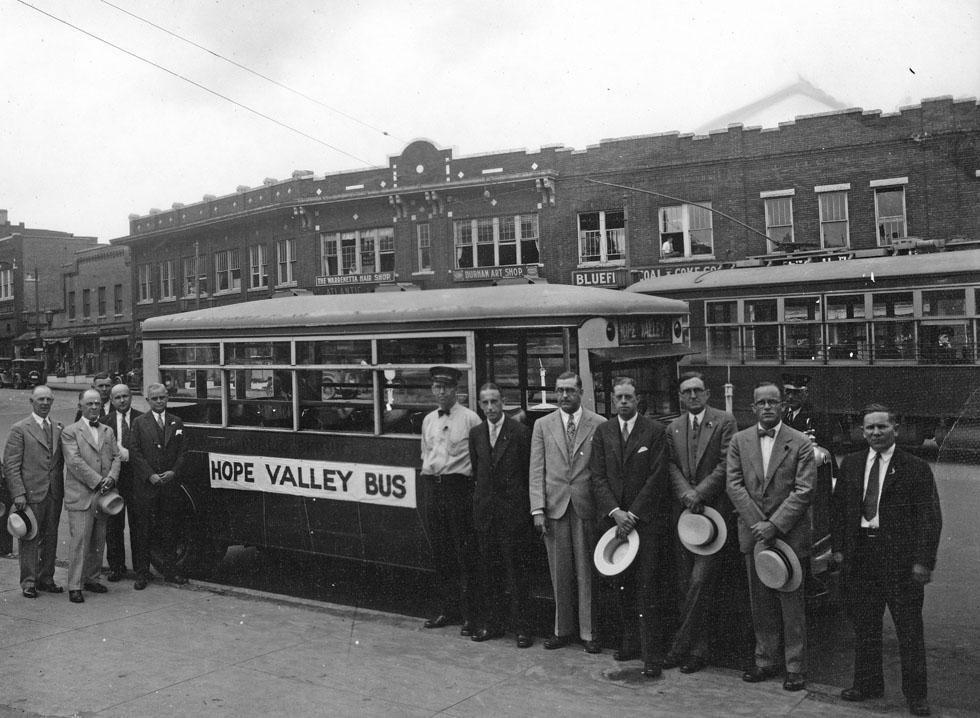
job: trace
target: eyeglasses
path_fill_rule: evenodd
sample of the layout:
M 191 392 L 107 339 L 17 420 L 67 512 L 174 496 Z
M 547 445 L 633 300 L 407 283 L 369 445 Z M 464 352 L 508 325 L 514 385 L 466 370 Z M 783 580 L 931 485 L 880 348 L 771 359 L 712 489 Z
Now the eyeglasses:
M 706 389 L 700 388 L 688 388 L 690 389 L 681 390 L 679 393 L 682 395 L 698 395 L 706 393 Z
M 754 405 L 761 408 L 778 406 L 782 404 L 782 400 L 768 399 L 754 401 Z

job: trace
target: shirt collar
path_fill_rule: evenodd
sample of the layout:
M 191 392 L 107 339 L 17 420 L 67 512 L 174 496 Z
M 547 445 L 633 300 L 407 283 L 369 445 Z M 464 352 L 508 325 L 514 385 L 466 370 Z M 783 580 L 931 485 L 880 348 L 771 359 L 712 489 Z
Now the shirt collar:
M 882 460 L 888 462 L 893 455 L 897 444 L 892 444 L 889 448 L 881 452 L 880 453 Z M 872 463 L 875 455 L 875 450 L 869 447 L 867 462 L 868 464 Z
M 783 421 L 781 421 L 771 428 L 775 433 L 777 436 L 782 426 Z M 757 422 L 756 427 L 760 430 L 765 430 L 761 425 L 761 424 Z
M 706 412 L 705 408 L 702 408 L 702 410 L 696 414 L 694 413 L 688 412 L 688 423 L 691 427 L 696 418 L 698 422 L 703 423 Z
M 35 421 L 38 425 L 39 426 L 43 428 L 43 423 L 45 419 L 39 416 L 34 412 L 32 412 L 32 416 Z M 50 419 L 47 420 L 50 421 Z
M 628 431 L 632 432 L 633 426 L 635 425 L 638 413 L 633 415 L 633 417 L 627 421 L 625 421 L 620 417 L 618 417 L 621 429 L 625 426 Z
M 574 417 L 576 426 L 579 425 L 582 416 L 583 410 L 581 406 L 572 414 L 569 414 L 563 410 L 559 409 L 563 423 L 566 427 L 570 416 Z

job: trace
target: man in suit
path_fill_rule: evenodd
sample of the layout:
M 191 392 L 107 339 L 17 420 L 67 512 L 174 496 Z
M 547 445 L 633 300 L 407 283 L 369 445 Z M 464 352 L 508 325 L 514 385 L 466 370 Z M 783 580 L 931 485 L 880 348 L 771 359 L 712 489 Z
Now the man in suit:
M 183 479 L 187 450 L 182 420 L 166 410 L 168 397 L 166 386 L 156 382 L 147 387 L 147 399 L 151 410 L 138 417 L 132 422 L 128 446 L 133 473 L 133 510 L 129 516 L 135 529 L 132 533 L 134 570 L 137 576 L 134 586 L 135 590 L 144 590 L 152 577 L 150 570 L 150 542 L 155 541 L 162 564 L 160 568 L 166 581 L 179 584 L 187 583 L 187 579 L 177 572 L 176 564 L 175 533 L 180 503 L 180 483 Z
M 97 510 L 97 496 L 115 487 L 120 467 L 119 449 L 113 431 L 99 420 L 102 404 L 98 390 L 91 389 L 83 392 L 79 402 L 83 417 L 66 428 L 62 434 L 62 443 L 65 465 L 65 507 L 68 512 L 70 537 L 69 546 L 68 588 L 70 602 L 84 603 L 82 588 L 93 593 L 104 593 L 108 590 L 98 580 L 101 569 L 106 537 L 106 516 Z
M 703 514 L 705 505 L 713 508 L 728 522 L 734 518 L 734 509 L 726 493 L 726 463 L 729 444 L 737 429 L 736 420 L 731 414 L 708 406 L 710 394 L 700 373 L 690 372 L 681 376 L 679 391 L 681 405 L 685 410 L 667 429 L 668 453 L 668 470 L 673 499 L 672 526 L 676 526 L 684 509 Z M 715 609 L 717 577 L 725 559 L 725 553 L 697 554 L 687 550 L 675 535 L 673 543 L 679 595 L 682 599 L 679 626 L 665 661 L 665 667 L 679 666 L 682 673 L 692 673 L 701 670 L 707 663 L 708 641 L 711 631 L 710 618 L 718 613 Z
M 856 701 L 883 696 L 884 686 L 882 663 L 882 623 L 885 606 L 889 607 L 899 641 L 903 692 L 912 715 L 929 715 L 922 613 L 925 585 L 931 581 L 943 521 L 934 477 L 928 464 L 896 447 L 896 417 L 887 407 L 873 403 L 864 410 L 863 433 L 870 447 L 844 457 L 835 494 L 834 549 L 843 565 L 845 607 L 855 632 L 854 683 L 840 694 L 845 700 Z
M 753 550 L 758 542 L 768 547 L 776 539 L 783 540 L 798 557 L 808 556 L 810 546 L 810 526 L 807 517 L 811 489 L 816 472 L 812 445 L 809 438 L 782 423 L 782 395 L 777 384 L 767 382 L 755 387 L 752 407 L 759 423 L 735 434 L 730 444 L 727 459 L 727 492 L 739 516 L 738 528 L 740 547 L 746 559 L 753 623 L 756 637 L 755 666 L 742 674 L 745 682 L 758 682 L 777 675 L 780 661 L 780 632 L 783 637 L 786 673 L 783 685 L 785 690 L 794 691 L 805 689 L 806 651 L 806 625 L 803 586 L 790 591 L 776 590 L 765 585 L 757 575 Z
M 107 517 L 106 535 L 107 555 L 109 570 L 107 581 L 117 582 L 126 575 L 125 530 L 127 512 L 132 513 L 133 494 L 132 487 L 132 466 L 129 459 L 129 451 L 126 447 L 133 420 L 143 413 L 131 408 L 131 392 L 127 384 L 117 384 L 110 390 L 110 399 L 113 409 L 100 421 L 113 430 L 119 451 L 121 465 L 117 485 L 118 490 L 125 502 L 124 509 L 117 514 Z M 131 517 L 130 522 L 130 543 L 131 551 L 136 542 L 133 538 L 135 528 Z
M 590 479 L 599 521 L 605 530 L 615 525 L 617 536 L 623 540 L 635 528 L 639 535 L 639 550 L 631 565 L 619 576 L 619 599 L 623 636 L 621 646 L 613 657 L 620 661 L 643 657 L 643 675 L 653 678 L 662 675 L 663 628 L 658 586 L 663 578 L 658 559 L 663 541 L 667 539 L 666 526 L 669 489 L 667 481 L 665 431 L 660 424 L 638 414 L 636 390 L 632 378 L 620 377 L 614 381 L 613 400 L 619 418 L 602 423 L 593 434 Z M 639 651 L 636 644 L 639 633 Z
M 556 387 L 559 409 L 538 420 L 533 427 L 529 481 L 530 509 L 536 531 L 543 536 L 547 552 L 555 601 L 555 619 L 554 634 L 543 642 L 546 649 L 556 649 L 571 643 L 576 629 L 576 603 L 578 631 L 588 653 L 600 653 L 593 597 L 595 581 L 592 558 L 595 543 L 594 528 L 595 508 L 590 485 L 590 462 L 594 430 L 606 420 L 581 405 L 582 383 L 577 374 L 566 371 L 558 377 Z
M 38 524 L 38 532 L 33 540 L 21 540 L 19 552 L 20 570 L 20 583 L 23 595 L 28 598 L 36 598 L 39 590 L 54 593 L 60 593 L 65 589 L 54 583 L 54 574 L 59 525 L 64 495 L 63 458 L 61 447 L 61 424 L 54 425 L 48 418 L 54 401 L 52 390 L 45 385 L 38 385 L 33 389 L 30 399 L 32 414 L 12 426 L 7 438 L 3 460 L 5 482 L 14 507 L 18 510 L 30 505 Z
M 438 407 L 425 416 L 422 426 L 421 449 L 422 462 L 421 475 L 422 489 L 425 493 L 425 527 L 431 544 L 436 573 L 439 613 L 422 624 L 426 628 L 440 628 L 462 619 L 461 636 L 472 636 L 477 629 L 474 624 L 477 598 L 476 577 L 476 539 L 473 528 L 473 482 L 468 440 L 470 430 L 480 424 L 479 415 L 458 403 L 457 386 L 462 376 L 460 371 L 452 367 L 438 366 L 430 369 L 431 388 Z
M 98 419 L 101 421 L 108 415 L 112 408 L 111 396 L 112 380 L 107 372 L 103 371 L 93 375 L 92 388 L 98 391 L 100 398 L 100 411 Z M 79 421 L 83 415 L 83 411 L 80 409 L 76 412 L 75 421 Z
M 532 646 L 530 587 L 530 556 L 533 535 L 528 502 L 528 470 L 530 450 L 530 431 L 522 424 L 504 414 L 500 387 L 493 383 L 486 383 L 479 390 L 479 404 L 487 419 L 469 432 L 469 454 L 474 476 L 473 517 L 480 557 L 481 579 L 481 626 L 471 639 L 479 642 L 502 636 L 509 608 L 509 618 L 519 649 Z M 510 593 L 509 603 L 504 593 Z

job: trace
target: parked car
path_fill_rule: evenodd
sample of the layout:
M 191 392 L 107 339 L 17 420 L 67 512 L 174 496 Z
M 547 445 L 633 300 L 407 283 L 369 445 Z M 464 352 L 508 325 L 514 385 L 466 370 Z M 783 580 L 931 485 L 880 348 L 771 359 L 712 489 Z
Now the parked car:
M 0 357 L 0 387 L 9 387 L 13 386 L 13 359 L 9 357 Z
M 44 360 L 39 358 L 19 358 L 12 361 L 12 386 L 16 389 L 31 388 L 40 384 L 46 383 L 46 373 Z

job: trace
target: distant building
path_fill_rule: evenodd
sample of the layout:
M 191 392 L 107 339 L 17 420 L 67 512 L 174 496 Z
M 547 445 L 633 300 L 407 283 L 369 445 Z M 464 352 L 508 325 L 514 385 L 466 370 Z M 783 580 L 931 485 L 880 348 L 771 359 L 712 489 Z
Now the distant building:
M 30 228 L 26 228 L 23 223 L 13 224 L 9 221 L 7 209 L 0 211 L 0 358 L 44 356 L 45 332 L 53 325 L 54 319 L 64 312 L 64 295 L 62 289 L 62 269 L 78 249 L 93 246 L 97 243 L 96 237 L 76 236 L 67 232 Z
M 734 123 L 747 127 L 777 127 L 779 124 L 795 118 L 844 110 L 849 106 L 818 88 L 802 77 L 798 80 L 774 92 L 712 119 L 695 130 L 697 134 L 706 134 L 715 130 L 723 130 Z

